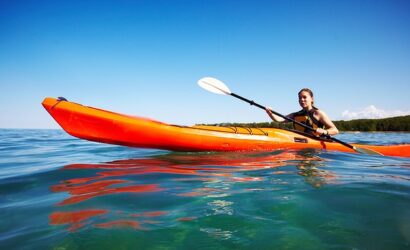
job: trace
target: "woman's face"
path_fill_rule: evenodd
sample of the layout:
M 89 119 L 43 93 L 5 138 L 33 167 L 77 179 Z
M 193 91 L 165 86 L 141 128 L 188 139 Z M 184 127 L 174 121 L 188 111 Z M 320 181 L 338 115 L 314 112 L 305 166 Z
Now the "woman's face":
M 304 109 L 312 109 L 313 99 L 309 92 L 303 91 L 299 94 L 299 102 L 300 106 Z

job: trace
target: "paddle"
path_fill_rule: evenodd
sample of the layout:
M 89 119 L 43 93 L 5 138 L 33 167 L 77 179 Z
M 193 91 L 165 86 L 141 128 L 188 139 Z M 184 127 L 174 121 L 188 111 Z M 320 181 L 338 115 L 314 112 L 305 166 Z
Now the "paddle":
M 198 81 L 198 85 L 205 89 L 209 91 L 217 94 L 230 95 L 257 107 L 262 108 L 260 109 L 266 110 L 266 107 L 254 102 L 253 100 L 249 100 L 236 94 L 231 92 L 227 86 L 221 81 L 215 78 L 209 77 L 204 77 Z M 354 150 L 359 153 L 375 155 L 382 155 L 378 152 L 365 148 L 360 148 L 352 145 L 330 136 L 331 135 L 326 135 L 326 138 L 333 141 L 341 144 L 349 148 Z M 292 122 L 305 128 L 311 131 L 315 131 L 316 130 L 309 126 L 294 120 L 275 111 L 271 110 L 272 113 L 287 120 L 287 121 Z

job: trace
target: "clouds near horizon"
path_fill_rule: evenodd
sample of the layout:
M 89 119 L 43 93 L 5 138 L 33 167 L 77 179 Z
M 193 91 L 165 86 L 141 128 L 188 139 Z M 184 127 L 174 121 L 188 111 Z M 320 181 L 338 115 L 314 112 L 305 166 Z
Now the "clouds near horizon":
M 397 110 L 386 110 L 380 109 L 373 105 L 369 105 L 369 106 L 364 108 L 360 110 L 351 111 L 349 110 L 345 110 L 342 114 L 342 119 L 344 120 L 365 119 L 376 119 L 392 117 L 410 115 L 410 110 L 405 111 Z

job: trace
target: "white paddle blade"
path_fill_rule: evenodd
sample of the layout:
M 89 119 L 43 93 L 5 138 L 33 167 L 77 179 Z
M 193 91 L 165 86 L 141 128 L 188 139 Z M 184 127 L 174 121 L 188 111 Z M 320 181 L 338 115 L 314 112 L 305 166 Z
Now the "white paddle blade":
M 222 94 L 229 95 L 232 93 L 231 92 L 227 86 L 221 81 L 215 78 L 209 77 L 204 77 L 198 81 L 198 85 L 203 88 L 209 91 L 218 94 Z
M 384 155 L 376 151 L 366 148 L 354 147 L 354 150 L 357 152 L 364 154 L 375 155 L 379 155 L 383 156 Z

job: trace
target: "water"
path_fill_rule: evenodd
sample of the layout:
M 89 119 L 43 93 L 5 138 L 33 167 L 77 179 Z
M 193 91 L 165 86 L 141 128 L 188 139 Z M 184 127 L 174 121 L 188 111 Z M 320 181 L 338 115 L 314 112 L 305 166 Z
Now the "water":
M 76 139 L 59 130 L 4 130 L 0 131 L 0 249 L 410 249 L 410 159 L 319 151 L 280 151 L 257 153 L 177 153 L 168 151 L 137 149 L 93 143 Z M 382 144 L 410 142 L 410 133 L 344 133 L 337 138 L 350 142 Z

